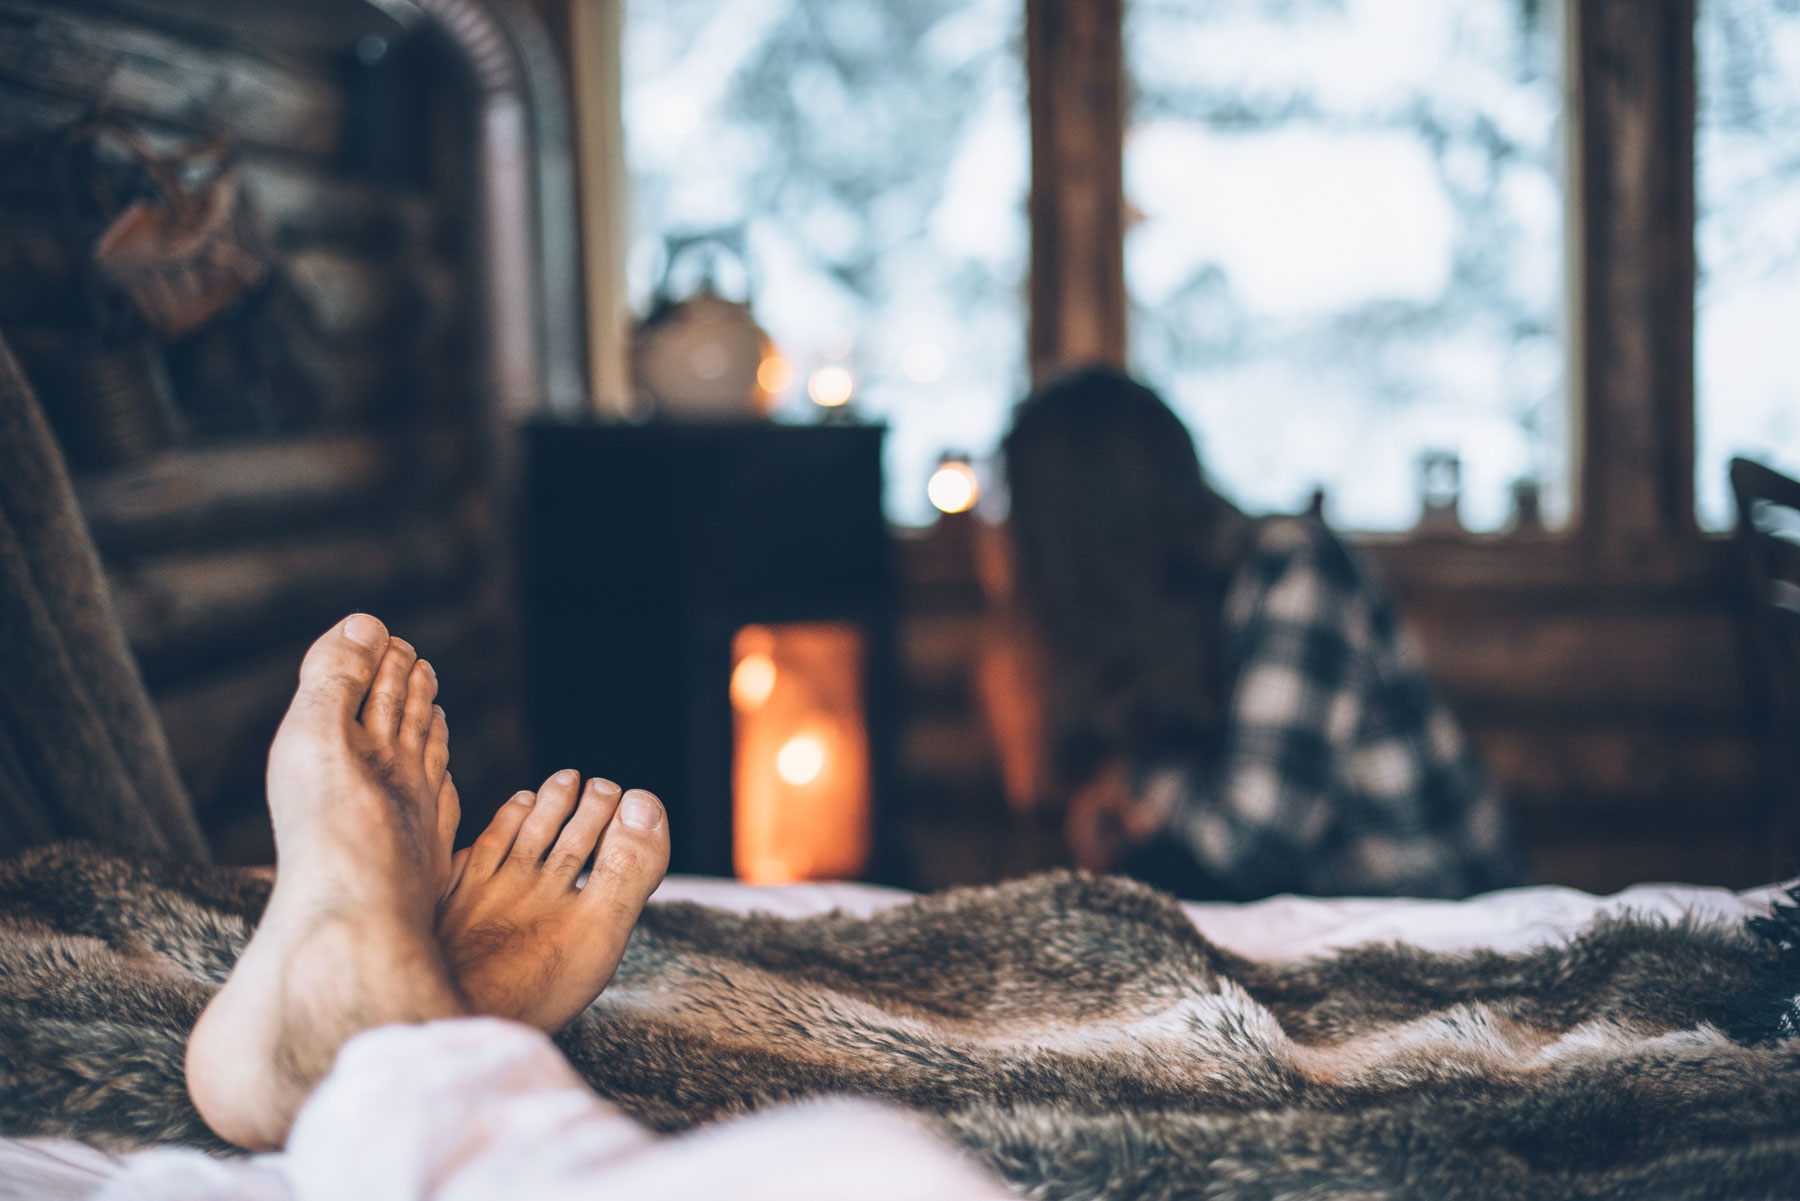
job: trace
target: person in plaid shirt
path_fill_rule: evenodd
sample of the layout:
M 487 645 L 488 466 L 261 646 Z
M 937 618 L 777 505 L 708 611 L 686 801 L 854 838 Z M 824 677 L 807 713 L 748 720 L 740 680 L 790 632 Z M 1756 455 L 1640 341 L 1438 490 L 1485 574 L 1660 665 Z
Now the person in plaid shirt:
M 1005 446 L 1011 508 L 995 592 L 1008 599 L 1012 682 L 1044 700 L 1037 713 L 1007 722 L 1007 703 L 990 703 L 1013 799 L 1063 801 L 1068 847 L 1079 866 L 1138 875 L 1188 896 L 1249 899 L 1279 892 L 1454 897 L 1527 882 L 1528 863 L 1490 776 L 1438 696 L 1395 610 L 1350 548 L 1311 517 L 1246 518 L 1204 484 L 1189 433 L 1153 392 L 1109 369 L 1087 369 L 1052 383 L 1021 404 Z

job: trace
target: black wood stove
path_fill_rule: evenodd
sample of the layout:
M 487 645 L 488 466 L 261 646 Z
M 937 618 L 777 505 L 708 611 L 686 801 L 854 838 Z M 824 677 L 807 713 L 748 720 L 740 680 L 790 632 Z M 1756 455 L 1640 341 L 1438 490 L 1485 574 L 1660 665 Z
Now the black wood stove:
M 727 875 L 762 882 L 818 878 L 901 879 L 886 809 L 892 762 L 893 554 L 882 507 L 881 428 L 855 425 L 783 426 L 767 423 L 633 425 L 543 422 L 528 428 L 523 480 L 525 530 L 523 562 L 531 723 L 540 775 L 566 766 L 658 792 L 671 814 L 672 871 Z

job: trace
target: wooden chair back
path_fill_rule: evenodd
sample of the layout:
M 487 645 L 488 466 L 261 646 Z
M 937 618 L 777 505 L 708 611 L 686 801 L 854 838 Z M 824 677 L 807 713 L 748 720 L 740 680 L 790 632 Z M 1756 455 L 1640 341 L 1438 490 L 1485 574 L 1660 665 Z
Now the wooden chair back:
M 1738 536 L 1746 567 L 1750 604 L 1750 629 L 1758 673 L 1758 714 L 1767 743 L 1772 788 L 1771 847 L 1776 873 L 1784 878 L 1800 874 L 1800 482 L 1751 460 L 1734 457 L 1728 469 L 1738 513 Z

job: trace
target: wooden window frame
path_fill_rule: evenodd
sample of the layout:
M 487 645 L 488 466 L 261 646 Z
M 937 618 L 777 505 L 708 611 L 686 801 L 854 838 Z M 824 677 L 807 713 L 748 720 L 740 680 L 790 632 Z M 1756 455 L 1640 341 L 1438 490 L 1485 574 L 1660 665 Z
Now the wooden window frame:
M 1694 282 L 1695 0 L 1564 0 L 1564 91 L 1568 121 L 1568 385 L 1575 440 L 1574 512 L 1566 529 L 1551 537 L 1472 535 L 1457 539 L 1366 536 L 1402 574 L 1431 573 L 1465 581 L 1535 580 L 1538 586 L 1605 576 L 1666 585 L 1708 574 L 1720 565 L 1715 540 L 1701 536 L 1694 512 Z M 1025 0 L 1032 161 L 1031 363 L 1035 379 L 1077 361 L 1126 364 L 1128 319 L 1123 262 L 1124 202 L 1122 172 L 1127 76 L 1123 42 L 1123 0 Z

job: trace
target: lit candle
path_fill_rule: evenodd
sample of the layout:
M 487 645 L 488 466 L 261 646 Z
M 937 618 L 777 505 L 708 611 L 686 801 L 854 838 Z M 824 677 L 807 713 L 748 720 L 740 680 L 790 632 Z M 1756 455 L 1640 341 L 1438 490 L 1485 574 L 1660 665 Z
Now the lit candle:
M 965 512 L 972 508 L 979 498 L 979 485 L 973 467 L 965 460 L 951 458 L 943 461 L 929 479 L 927 486 L 927 495 L 934 507 L 946 514 Z

